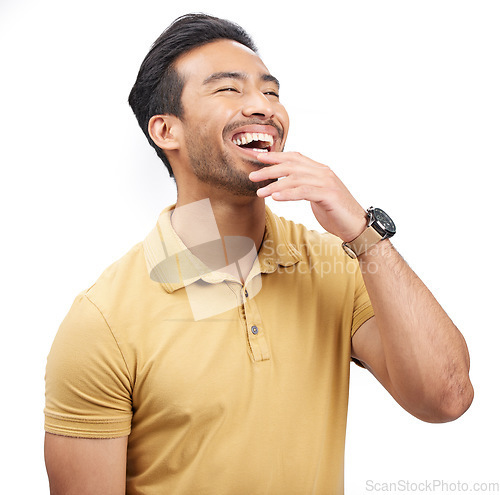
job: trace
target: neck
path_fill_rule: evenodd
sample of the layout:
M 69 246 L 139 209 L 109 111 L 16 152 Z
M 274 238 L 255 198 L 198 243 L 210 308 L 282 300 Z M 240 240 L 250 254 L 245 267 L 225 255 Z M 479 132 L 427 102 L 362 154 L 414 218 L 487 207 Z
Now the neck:
M 257 251 L 262 243 L 265 227 L 265 204 L 263 199 L 251 199 L 253 201 L 229 203 L 225 201 L 211 201 L 215 217 L 221 236 L 239 236 L 246 237 L 252 240 Z
M 178 195 L 176 207 L 172 215 L 172 224 L 174 229 L 188 249 L 193 249 L 197 246 L 210 242 L 210 249 L 196 250 L 197 256 L 210 267 L 216 268 L 222 252 L 227 265 L 242 257 L 234 251 L 231 255 L 228 243 L 223 240 L 228 237 L 240 237 L 249 239 L 258 252 L 263 239 L 265 228 L 265 204 L 263 199 L 256 197 L 230 197 L 226 192 L 223 197 L 214 197 L 200 201 L 195 198 Z M 240 263 L 237 269 L 238 277 L 243 282 L 251 268 L 254 259 L 248 259 L 244 266 Z M 245 252 L 249 248 L 245 242 Z M 243 246 L 238 241 L 237 246 Z

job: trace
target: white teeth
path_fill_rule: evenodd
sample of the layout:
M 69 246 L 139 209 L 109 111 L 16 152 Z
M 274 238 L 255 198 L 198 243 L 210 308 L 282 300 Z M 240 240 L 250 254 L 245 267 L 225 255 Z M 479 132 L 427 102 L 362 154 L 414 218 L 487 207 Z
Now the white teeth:
M 239 146 L 247 144 L 253 141 L 260 141 L 268 143 L 269 146 L 272 146 L 274 144 L 274 140 L 272 136 L 266 133 L 247 133 L 241 134 L 237 139 L 233 139 L 233 143 Z

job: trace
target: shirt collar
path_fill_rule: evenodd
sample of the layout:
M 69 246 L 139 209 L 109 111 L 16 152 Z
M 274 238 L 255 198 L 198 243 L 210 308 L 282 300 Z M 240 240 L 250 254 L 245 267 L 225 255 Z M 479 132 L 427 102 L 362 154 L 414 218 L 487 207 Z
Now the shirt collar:
M 149 276 L 154 281 L 160 283 L 167 292 L 171 293 L 179 289 L 201 280 L 208 283 L 220 283 L 231 278 L 227 273 L 210 269 L 186 247 L 173 228 L 171 222 L 171 214 L 176 205 L 171 205 L 163 210 L 160 214 L 155 228 L 148 234 L 143 243 L 146 263 Z M 298 262 L 301 258 L 299 251 L 288 239 L 286 233 L 286 221 L 272 213 L 266 205 L 265 231 L 264 238 L 253 267 L 250 273 L 249 278 L 257 273 L 271 273 L 277 270 L 278 266 L 290 266 Z

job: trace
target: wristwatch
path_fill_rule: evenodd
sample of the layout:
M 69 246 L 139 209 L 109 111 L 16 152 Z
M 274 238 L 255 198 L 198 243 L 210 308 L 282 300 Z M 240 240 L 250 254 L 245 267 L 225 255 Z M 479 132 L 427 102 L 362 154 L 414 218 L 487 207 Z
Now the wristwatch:
M 390 217 L 382 209 L 371 207 L 367 211 L 368 223 L 367 228 L 356 238 L 349 242 L 344 242 L 342 246 L 346 253 L 352 258 L 356 258 L 365 252 L 371 247 L 380 241 L 392 237 L 396 232 L 396 228 L 394 223 Z

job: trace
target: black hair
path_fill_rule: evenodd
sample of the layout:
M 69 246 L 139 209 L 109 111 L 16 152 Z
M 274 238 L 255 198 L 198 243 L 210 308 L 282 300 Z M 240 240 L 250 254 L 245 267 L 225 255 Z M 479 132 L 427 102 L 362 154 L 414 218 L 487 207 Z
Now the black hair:
M 230 21 L 204 14 L 187 14 L 176 19 L 159 37 L 154 43 L 142 63 L 135 83 L 130 93 L 128 101 L 147 139 L 167 168 L 173 178 L 172 168 L 163 150 L 157 146 L 151 138 L 148 131 L 148 122 L 153 115 L 170 114 L 182 119 L 183 113 L 181 96 L 184 85 L 184 81 L 174 67 L 174 63 L 179 56 L 197 47 L 219 39 L 226 39 L 233 40 L 257 52 L 256 46 L 250 36 L 238 25 Z

